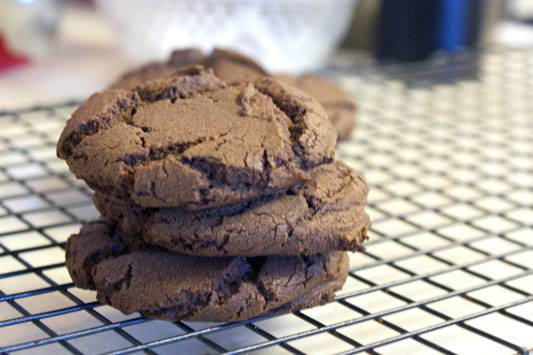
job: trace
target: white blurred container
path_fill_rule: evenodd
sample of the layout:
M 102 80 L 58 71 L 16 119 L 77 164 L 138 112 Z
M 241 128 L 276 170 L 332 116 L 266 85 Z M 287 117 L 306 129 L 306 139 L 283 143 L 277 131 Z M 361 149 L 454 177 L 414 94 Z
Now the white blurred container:
M 55 39 L 57 28 L 61 13 L 61 0 L 0 0 L 0 32 L 7 40 L 10 49 L 17 54 L 26 56 L 34 60 L 38 60 L 46 58 L 51 52 L 55 45 Z
M 162 0 L 156 1 L 134 0 L 97 0 L 97 4 L 117 34 L 122 46 L 131 57 L 137 62 L 166 57 L 173 48 L 198 47 L 206 51 L 215 46 L 230 48 L 240 51 L 256 59 L 272 72 L 291 72 L 298 73 L 318 68 L 324 63 L 343 37 L 349 25 L 357 0 Z

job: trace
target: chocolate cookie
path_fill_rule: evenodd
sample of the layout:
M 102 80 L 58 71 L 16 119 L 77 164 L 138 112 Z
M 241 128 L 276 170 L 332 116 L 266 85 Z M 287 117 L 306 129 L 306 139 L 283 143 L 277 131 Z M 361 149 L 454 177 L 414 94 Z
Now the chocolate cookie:
M 334 163 L 317 167 L 311 174 L 311 180 L 300 189 L 292 190 L 276 198 L 262 199 L 207 211 L 189 212 L 174 208 L 154 209 L 140 207 L 97 193 L 92 199 L 105 220 L 118 224 L 125 233 L 143 238 L 145 242 L 153 244 L 174 252 L 203 256 L 240 256 L 316 254 L 332 250 L 347 250 L 356 251 L 362 249 L 369 223 L 368 215 L 364 211 L 368 189 L 364 177 L 341 162 Z
M 339 142 L 349 137 L 355 125 L 355 117 L 357 108 L 353 98 L 350 94 L 337 85 L 320 77 L 311 75 L 307 75 L 296 78 L 288 75 L 280 75 L 275 78 L 295 87 L 316 98 L 325 109 L 337 132 Z
M 212 68 L 216 76 L 227 82 L 231 82 L 247 80 L 252 80 L 267 76 L 268 74 L 257 62 L 246 56 L 237 52 L 225 49 L 215 48 L 202 64 L 207 68 Z M 175 51 L 172 56 L 176 55 Z
M 207 258 L 181 255 L 140 244 L 136 241 L 131 245 L 128 237 L 108 224 L 97 222 L 84 226 L 78 235 L 71 236 L 67 242 L 67 267 L 76 286 L 83 288 L 96 289 L 98 300 L 117 308 L 125 313 L 139 312 L 146 317 L 170 320 L 223 321 L 241 320 L 264 314 L 286 312 L 304 307 L 310 307 L 332 300 L 335 291 L 339 289 L 345 281 L 348 270 L 348 258 L 346 253 L 333 252 L 311 256 L 273 256 L 253 258 L 236 257 L 218 258 Z
M 246 80 L 254 80 L 258 78 L 271 75 L 257 63 L 250 58 L 234 51 L 215 48 L 209 56 L 204 55 L 199 49 L 186 49 L 176 50 L 172 53 L 169 60 L 165 62 L 152 62 L 127 72 L 111 85 L 112 88 L 132 89 L 149 80 L 167 77 L 173 74 L 178 68 L 189 65 L 196 64 L 202 65 L 207 68 L 212 68 L 217 76 L 227 82 L 232 82 Z M 289 75 L 277 75 L 277 79 L 296 87 L 317 99 L 324 107 L 338 134 L 338 140 L 343 140 L 349 137 L 355 125 L 356 106 L 353 97 L 337 85 L 329 81 L 313 75 L 307 75 L 296 78 Z
M 66 160 L 73 173 L 96 191 L 133 201 L 137 205 L 148 207 L 174 207 L 190 210 L 201 210 L 277 194 L 308 180 L 310 169 L 334 160 L 336 134 L 323 109 L 313 98 L 295 89 L 270 78 L 262 78 L 250 83 L 227 84 L 216 77 L 211 70 L 204 70 L 200 67 L 189 67 L 177 72 L 171 77 L 148 82 L 131 90 L 108 90 L 93 95 L 73 113 L 60 137 L 57 148 L 58 156 Z
M 132 89 L 150 80 L 164 78 L 172 75 L 177 69 L 194 64 L 201 65 L 207 68 L 211 68 L 217 77 L 229 83 L 244 80 L 253 80 L 261 77 L 268 76 L 268 73 L 257 63 L 250 58 L 239 53 L 230 50 L 214 48 L 209 56 L 204 55 L 199 49 L 182 49 L 173 51 L 169 59 L 165 62 L 152 62 L 127 72 L 112 84 L 110 88 Z

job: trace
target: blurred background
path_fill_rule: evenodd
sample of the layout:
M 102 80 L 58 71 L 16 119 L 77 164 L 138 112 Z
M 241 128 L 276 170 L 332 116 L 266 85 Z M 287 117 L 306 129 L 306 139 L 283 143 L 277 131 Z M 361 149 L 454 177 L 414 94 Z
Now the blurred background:
M 533 0 L 77 0 L 0 0 L 0 353 L 91 354 L 122 350 L 162 354 L 212 354 L 257 346 L 264 354 L 301 353 L 444 354 L 533 354 L 533 78 Z M 242 324 L 168 323 L 129 316 L 96 302 L 94 293 L 74 287 L 64 264 L 66 239 L 84 223 L 100 217 L 91 201 L 91 192 L 56 156 L 56 142 L 66 120 L 85 97 L 105 87 L 125 71 L 148 60 L 163 60 L 176 47 L 198 47 L 208 52 L 214 46 L 233 48 L 251 56 L 274 73 L 317 73 L 335 81 L 357 99 L 355 134 L 337 146 L 337 158 L 364 172 L 370 187 L 368 212 L 373 220 L 366 252 L 350 255 L 350 276 L 334 303 L 296 313 Z
M 299 73 L 319 70 L 337 60 L 347 61 L 355 65 L 372 61 L 416 61 L 430 58 L 437 52 L 458 51 L 473 47 L 500 46 L 533 46 L 533 2 L 529 0 L 381 0 L 257 0 L 251 1 L 229 0 L 168 0 L 164 1 L 118 0 L 75 1 L 71 0 L 0 0 L 0 109 L 8 109 L 30 104 L 81 98 L 103 87 L 119 74 L 132 66 L 148 60 L 165 58 L 174 47 L 199 47 L 207 51 L 215 45 L 239 50 L 253 57 L 273 72 Z

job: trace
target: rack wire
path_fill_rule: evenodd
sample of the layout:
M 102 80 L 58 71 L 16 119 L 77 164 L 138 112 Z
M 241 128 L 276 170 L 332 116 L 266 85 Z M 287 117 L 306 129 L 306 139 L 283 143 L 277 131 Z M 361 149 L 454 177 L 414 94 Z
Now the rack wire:
M 358 127 L 353 139 L 338 146 L 338 158 L 365 172 L 371 188 L 369 210 L 373 223 L 366 253 L 351 254 L 351 270 L 346 284 L 331 304 L 273 318 L 261 317 L 241 322 L 220 324 L 145 320 L 137 314 L 126 315 L 96 302 L 94 292 L 75 289 L 64 266 L 64 240 L 84 222 L 98 217 L 90 201 L 91 192 L 68 172 L 66 165 L 55 157 L 55 141 L 76 102 L 0 113 L 0 353 L 158 353 L 290 353 L 349 354 L 446 353 L 529 354 L 533 346 L 533 117 L 533 50 L 493 49 L 482 54 L 470 53 L 442 56 L 425 65 L 371 67 L 355 72 L 352 66 L 341 63 L 328 72 L 359 99 Z

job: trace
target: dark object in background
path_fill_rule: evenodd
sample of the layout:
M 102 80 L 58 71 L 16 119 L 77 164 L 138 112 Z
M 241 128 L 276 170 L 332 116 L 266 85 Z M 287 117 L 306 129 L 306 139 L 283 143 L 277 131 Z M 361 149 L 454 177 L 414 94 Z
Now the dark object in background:
M 428 56 L 434 49 L 437 43 L 437 36 L 439 9 L 435 5 L 441 1 L 413 0 L 403 0 L 387 1 L 383 1 L 379 16 L 376 39 L 375 55 L 380 59 L 394 59 L 402 61 L 411 61 L 421 59 Z
M 436 51 L 455 51 L 459 49 L 483 45 L 489 42 L 494 25 L 503 14 L 505 2 L 501 0 L 360 0 L 354 15 L 354 20 L 347 38 L 344 43 L 345 47 L 369 50 L 380 60 L 410 61 L 421 60 L 426 58 Z
M 378 59 L 390 59 L 404 61 L 411 61 L 424 59 L 437 50 L 453 50 L 464 47 L 474 46 L 478 43 L 482 13 L 481 0 L 398 0 L 390 1 L 384 0 L 382 4 L 378 24 L 375 53 Z
M 479 42 L 480 36 L 483 12 L 484 8 L 482 7 L 481 0 L 441 0 L 438 32 L 439 40 L 437 44 L 437 49 L 451 50 L 462 47 L 470 47 L 475 46 Z

